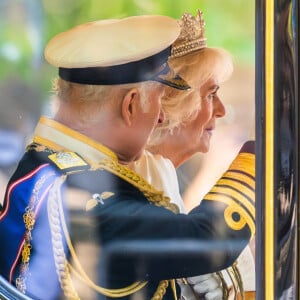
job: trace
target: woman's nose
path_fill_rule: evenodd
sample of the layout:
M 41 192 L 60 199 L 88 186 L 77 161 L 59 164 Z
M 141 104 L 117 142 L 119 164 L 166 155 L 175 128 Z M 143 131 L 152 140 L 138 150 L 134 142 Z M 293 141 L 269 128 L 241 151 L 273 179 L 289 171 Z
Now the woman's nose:
M 218 96 L 214 99 L 215 101 L 214 102 L 215 108 L 214 106 L 215 116 L 218 118 L 224 117 L 226 113 L 225 107 L 224 106 L 220 98 Z

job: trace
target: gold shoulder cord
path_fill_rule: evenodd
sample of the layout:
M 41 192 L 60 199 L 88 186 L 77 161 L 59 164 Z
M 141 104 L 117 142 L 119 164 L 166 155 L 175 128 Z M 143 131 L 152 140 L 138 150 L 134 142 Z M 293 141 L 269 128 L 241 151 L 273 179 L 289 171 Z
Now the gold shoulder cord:
M 54 252 L 54 257 L 57 271 L 61 285 L 65 295 L 69 299 L 80 299 L 73 285 L 70 274 L 70 270 L 81 280 L 97 292 L 109 297 L 114 298 L 127 296 L 136 292 L 145 286 L 148 282 L 136 282 L 129 286 L 118 289 L 107 289 L 95 284 L 85 272 L 80 263 L 71 241 L 64 216 L 60 188 L 66 178 L 66 175 L 56 179 L 54 184 L 49 193 L 48 212 Z M 163 206 L 177 214 L 179 211 L 177 205 L 171 203 L 168 197 L 163 196 L 163 192 L 156 191 L 153 187 L 137 174 L 128 168 L 108 159 L 102 160 L 98 165 L 90 170 L 105 169 L 130 183 L 139 189 L 147 197 L 149 201 L 158 206 Z M 175 280 L 163 280 L 160 283 L 154 295 L 151 300 L 158 300 L 162 299 L 170 282 L 172 288 L 175 300 L 177 299 L 175 284 Z M 73 260 L 76 270 L 68 261 L 65 254 L 62 240 L 61 227 Z
M 227 300 L 229 296 L 229 293 L 230 291 L 225 279 L 224 278 L 223 273 L 222 275 L 222 271 L 218 271 L 220 272 L 216 272 L 216 276 L 218 276 L 221 282 L 221 284 L 223 295 L 222 300 Z
M 225 300 L 229 299 L 230 293 L 230 289 L 224 277 L 223 272 L 227 273 L 232 283 L 232 285 L 234 292 L 234 300 L 244 300 L 245 298 L 242 279 L 236 261 L 232 266 L 227 268 L 227 269 L 222 271 L 216 272 L 216 275 L 220 278 L 222 287 L 223 294 L 223 298 L 221 299 Z
M 72 283 L 72 280 L 70 274 L 70 270 L 72 270 L 76 276 L 93 289 L 102 294 L 113 298 L 122 297 L 129 295 L 144 287 L 147 282 L 137 282 L 127 287 L 119 289 L 106 289 L 95 284 L 88 276 L 83 269 L 79 261 L 71 241 L 64 216 L 60 188 L 67 176 L 62 176 L 57 179 L 49 193 L 48 210 L 49 220 L 52 238 L 54 252 L 54 256 L 56 267 L 62 288 L 65 294 L 68 299 L 80 299 Z M 74 263 L 78 270 L 71 266 L 66 257 L 64 250 L 62 239 L 61 227 L 62 227 L 64 236 L 65 236 L 69 250 L 74 261 Z
M 236 261 L 232 266 L 231 268 L 236 281 L 236 285 L 238 290 L 238 292 L 242 300 L 246 299 L 245 298 L 244 288 L 242 278 L 240 272 L 238 268 L 238 262 Z M 238 297 L 237 298 L 238 300 Z

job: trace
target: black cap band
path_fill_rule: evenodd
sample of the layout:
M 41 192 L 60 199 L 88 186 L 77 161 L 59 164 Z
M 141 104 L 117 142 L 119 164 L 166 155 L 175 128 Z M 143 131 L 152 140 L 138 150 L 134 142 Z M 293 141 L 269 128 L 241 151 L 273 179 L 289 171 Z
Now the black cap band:
M 171 51 L 171 47 L 169 47 L 154 55 L 141 60 L 119 65 L 106 67 L 98 67 L 76 68 L 59 68 L 59 76 L 66 81 L 83 84 L 96 85 L 106 85 L 123 84 L 139 82 L 151 80 L 155 80 L 155 76 L 160 73 L 165 66 L 166 63 Z

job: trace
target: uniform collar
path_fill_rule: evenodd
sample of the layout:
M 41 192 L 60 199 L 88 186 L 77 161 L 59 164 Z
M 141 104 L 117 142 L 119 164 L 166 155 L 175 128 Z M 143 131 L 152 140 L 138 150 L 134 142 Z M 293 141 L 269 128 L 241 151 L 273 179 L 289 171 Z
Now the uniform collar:
M 103 145 L 88 137 L 58 122 L 48 118 L 44 116 L 42 116 L 39 121 L 38 125 L 36 127 L 34 134 L 33 142 L 35 142 L 46 146 L 56 151 L 70 151 L 75 152 L 79 155 L 85 159 L 90 162 L 98 162 L 104 158 L 110 158 L 116 161 L 118 160 L 116 154 L 109 149 Z

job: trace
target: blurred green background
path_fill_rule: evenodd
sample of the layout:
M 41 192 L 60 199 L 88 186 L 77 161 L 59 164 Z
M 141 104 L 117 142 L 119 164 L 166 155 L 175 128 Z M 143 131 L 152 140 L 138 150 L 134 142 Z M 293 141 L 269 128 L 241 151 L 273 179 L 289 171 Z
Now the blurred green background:
M 49 80 L 57 71 L 44 64 L 43 49 L 48 40 L 56 34 L 78 24 L 99 19 L 124 17 L 132 15 L 151 14 L 163 14 L 178 18 L 185 12 L 196 13 L 197 9 L 201 9 L 204 13 L 206 24 L 206 32 L 209 46 L 222 46 L 231 52 L 239 64 L 252 64 L 254 60 L 254 1 L 243 0 L 134 0 L 26 0 L 0 0 L 0 80 L 13 76 L 18 76 L 30 83 L 34 82 L 36 87 L 44 91 L 49 90 Z

